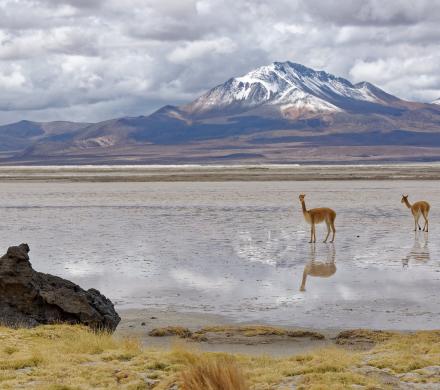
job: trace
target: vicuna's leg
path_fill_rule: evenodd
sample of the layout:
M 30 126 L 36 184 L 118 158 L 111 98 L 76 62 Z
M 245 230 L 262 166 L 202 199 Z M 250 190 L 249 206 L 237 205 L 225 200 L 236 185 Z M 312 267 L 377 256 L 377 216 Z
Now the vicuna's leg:
M 316 226 L 314 222 L 313 225 L 313 243 L 316 243 Z
M 311 221 L 311 226 L 310 239 L 309 243 L 313 243 L 314 226 L 314 225 L 313 221 L 312 223 Z
M 425 212 L 423 212 L 423 216 L 425 221 L 425 226 L 424 224 L 423 231 L 429 232 L 428 231 L 429 222 L 428 219 L 428 214 L 425 210 Z M 425 229 L 426 227 L 426 231 Z
M 417 218 L 416 216 L 418 228 L 420 230 L 422 230 L 421 225 L 420 227 L 419 221 L 421 213 L 419 213 L 421 212 L 417 213 Z
M 300 287 L 300 291 L 305 291 L 306 280 L 307 278 L 308 272 L 308 268 L 307 266 L 304 268 L 302 282 Z
M 335 238 L 336 228 L 335 230 L 334 220 L 332 220 L 331 223 L 332 235 L 332 240 L 329 242 L 333 243 Z
M 330 224 L 327 220 L 326 222 L 327 228 L 327 234 L 325 240 L 322 242 L 326 243 L 328 238 L 330 234 Z
M 414 231 L 420 230 L 419 221 L 419 215 L 417 214 L 413 214 L 414 220 Z

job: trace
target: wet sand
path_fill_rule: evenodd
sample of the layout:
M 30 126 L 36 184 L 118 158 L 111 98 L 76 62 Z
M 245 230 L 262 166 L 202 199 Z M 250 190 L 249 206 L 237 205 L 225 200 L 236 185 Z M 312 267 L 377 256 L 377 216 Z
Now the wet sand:
M 277 357 L 295 355 L 331 345 L 335 345 L 334 339 L 340 331 L 336 329 L 328 330 L 318 330 L 326 339 L 318 340 L 309 337 L 281 338 L 273 335 L 250 337 L 231 337 L 227 332 L 217 335 L 215 339 L 199 342 L 188 339 L 183 339 L 176 336 L 154 337 L 147 335 L 152 329 L 173 326 L 178 326 L 188 328 L 192 331 L 211 326 L 238 326 L 249 325 L 249 323 L 237 322 L 230 318 L 223 316 L 204 313 L 183 313 L 170 310 L 164 311 L 145 309 L 128 309 L 119 311 L 121 321 L 114 335 L 122 337 L 134 337 L 139 339 L 146 347 L 170 349 L 177 345 L 196 349 L 207 352 L 218 352 L 237 353 L 251 355 L 267 355 Z M 295 328 L 295 330 L 304 330 L 304 328 Z M 286 329 L 293 328 L 279 327 Z

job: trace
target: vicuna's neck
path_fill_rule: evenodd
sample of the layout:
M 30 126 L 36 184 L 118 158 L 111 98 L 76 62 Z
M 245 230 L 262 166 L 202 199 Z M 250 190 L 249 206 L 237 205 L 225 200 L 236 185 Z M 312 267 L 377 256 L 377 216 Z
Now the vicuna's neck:
M 404 202 L 407 207 L 410 208 L 411 208 L 411 204 L 409 203 L 408 199 L 404 198 Z
M 307 213 L 306 204 L 305 206 L 305 201 L 303 200 L 301 201 L 302 209 L 303 213 Z

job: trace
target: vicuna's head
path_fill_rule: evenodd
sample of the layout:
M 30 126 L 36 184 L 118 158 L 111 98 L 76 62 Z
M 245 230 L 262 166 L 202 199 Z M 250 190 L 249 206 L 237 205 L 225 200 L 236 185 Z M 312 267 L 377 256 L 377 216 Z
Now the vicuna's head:
M 402 194 L 401 204 L 402 203 L 407 203 L 408 199 L 408 195 L 404 195 Z
M 305 198 L 305 194 L 300 194 L 299 197 L 300 202 L 303 202 Z

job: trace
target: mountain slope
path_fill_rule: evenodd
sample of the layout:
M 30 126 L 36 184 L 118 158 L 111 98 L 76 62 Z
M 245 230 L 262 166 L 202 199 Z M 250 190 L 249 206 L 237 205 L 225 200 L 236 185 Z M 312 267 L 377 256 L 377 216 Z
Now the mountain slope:
M 0 151 L 19 151 L 31 145 L 40 140 L 46 140 L 52 137 L 58 137 L 76 132 L 90 124 L 86 123 L 78 123 L 62 121 L 57 121 L 44 123 L 40 122 L 35 122 L 23 120 L 15 123 L 0 126 Z
M 267 162 L 330 161 L 376 161 L 389 160 L 440 159 L 440 106 L 406 101 L 389 94 L 368 82 L 353 84 L 346 79 L 290 62 L 276 62 L 259 68 L 239 77 L 232 78 L 210 90 L 192 102 L 182 106 L 166 106 L 148 116 L 119 118 L 94 124 L 79 124 L 54 134 L 58 126 L 52 126 L 52 135 L 48 130 L 51 126 L 42 124 L 21 126 L 21 139 L 29 137 L 32 141 L 31 145 L 24 145 L 15 158 L 25 162 L 41 161 L 87 163 L 99 162 L 112 163 L 124 162 L 167 163 L 238 161 Z

